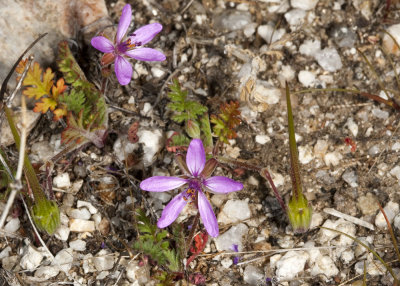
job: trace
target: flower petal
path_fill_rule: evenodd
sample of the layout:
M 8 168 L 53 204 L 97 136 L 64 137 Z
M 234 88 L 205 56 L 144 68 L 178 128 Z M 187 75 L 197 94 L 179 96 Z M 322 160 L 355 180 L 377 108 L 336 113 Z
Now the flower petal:
M 120 43 L 122 39 L 126 33 L 128 29 L 131 22 L 132 13 L 130 4 L 126 4 L 122 10 L 122 11 L 118 27 L 117 32 L 116 39 L 116 43 Z
M 131 41 L 137 46 L 141 46 L 144 45 L 152 40 L 163 28 L 163 26 L 159 23 L 152 23 L 139 28 L 130 36 Z
M 206 161 L 205 152 L 202 141 L 199 139 L 193 139 L 190 143 L 187 153 L 186 157 L 186 161 L 188 168 L 192 175 L 196 177 L 203 171 L 205 164 Z
M 121 56 L 117 56 L 115 60 L 115 72 L 118 80 L 121 85 L 126 85 L 130 82 L 132 75 L 132 67 L 130 63 L 124 58 Z
M 137 60 L 144 61 L 163 61 L 166 59 L 165 55 L 161 52 L 157 50 L 150 48 L 136 48 L 136 49 L 125 51 L 124 54 Z
M 183 193 L 180 193 L 180 194 L 174 197 L 167 205 L 164 209 L 162 213 L 161 218 L 158 220 L 157 225 L 160 228 L 164 228 L 168 226 L 174 221 L 176 220 L 176 219 L 187 203 L 187 202 L 184 198 Z
M 243 184 L 241 183 L 226 177 L 222 176 L 215 176 L 206 179 L 203 184 L 206 187 L 212 191 L 216 193 L 224 194 L 236 191 L 238 191 L 243 189 Z
M 98 50 L 104 53 L 109 53 L 114 52 L 114 45 L 111 41 L 106 38 L 102 36 L 98 36 L 91 39 L 91 45 Z
M 202 221 L 209 235 L 213 237 L 217 237 L 219 233 L 218 225 L 216 217 L 214 213 L 211 205 L 202 191 L 198 191 L 198 207 Z
M 146 191 L 157 192 L 162 192 L 172 190 L 177 188 L 185 184 L 188 181 L 185 179 L 176 177 L 158 176 L 154 176 L 149 178 L 148 178 L 141 182 L 140 187 L 142 189 Z

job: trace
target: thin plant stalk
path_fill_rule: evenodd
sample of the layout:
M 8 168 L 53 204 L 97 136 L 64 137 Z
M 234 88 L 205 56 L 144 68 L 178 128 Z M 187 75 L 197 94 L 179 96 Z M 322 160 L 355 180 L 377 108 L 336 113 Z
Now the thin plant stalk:
M 388 230 L 391 236 L 393 246 L 394 246 L 398 259 L 399 262 L 400 260 L 400 254 L 399 249 L 397 243 L 397 241 L 394 234 L 393 230 L 389 221 L 384 210 L 380 204 L 378 202 L 378 205 L 384 217 L 388 227 Z
M 11 185 L 11 191 L 7 201 L 6 205 L 0 218 L 0 229 L 2 229 L 9 212 L 14 202 L 15 198 L 17 194 L 22 188 L 21 180 L 24 163 L 26 142 L 27 132 L 27 124 L 26 107 L 26 103 L 25 98 L 26 97 L 22 96 L 21 100 L 22 110 L 21 108 L 22 115 L 21 138 L 20 146 L 19 151 L 19 157 L 17 171 L 15 176 L 14 181 Z M 21 77 L 13 94 L 19 89 L 33 60 L 33 57 L 30 58 Z M 7 164 L 2 164 L 8 168 Z
M 380 257 L 378 253 L 369 247 L 361 241 L 360 240 L 345 233 L 341 231 L 330 228 L 320 226 L 322 227 L 319 228 L 329 230 L 340 234 L 345 236 L 351 239 L 362 246 L 375 256 L 384 266 L 386 268 L 393 278 L 397 286 L 398 284 L 399 286 L 399 281 L 396 276 L 391 267 Z

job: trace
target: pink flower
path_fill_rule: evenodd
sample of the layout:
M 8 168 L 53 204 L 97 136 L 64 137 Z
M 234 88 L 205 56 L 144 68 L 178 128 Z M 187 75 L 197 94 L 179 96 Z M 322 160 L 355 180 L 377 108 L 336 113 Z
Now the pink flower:
M 125 57 L 128 57 L 143 61 L 164 61 L 166 58 L 163 53 L 154 49 L 141 47 L 152 40 L 163 28 L 161 24 L 157 23 L 146 25 L 138 29 L 123 41 L 122 40 L 125 36 L 130 24 L 132 15 L 131 6 L 128 4 L 123 8 L 114 43 L 102 36 L 99 36 L 92 38 L 91 43 L 93 47 L 102 52 L 105 53 L 102 59 L 102 65 L 106 65 L 111 64 L 115 59 L 115 72 L 118 80 L 121 85 L 125 85 L 130 82 L 132 75 L 132 67 Z
M 217 237 L 219 233 L 217 220 L 212 208 L 204 193 L 204 189 L 215 193 L 224 194 L 231 192 L 238 191 L 244 188 L 242 184 L 224 176 L 219 176 L 209 177 L 216 166 L 216 159 L 211 159 L 206 162 L 205 151 L 201 139 L 193 139 L 189 146 L 186 157 L 186 164 L 184 167 L 186 174 L 181 177 L 177 177 L 155 176 L 142 181 L 140 185 L 142 190 L 154 192 L 162 192 L 172 190 L 180 187 L 186 184 L 185 190 L 173 198 L 163 210 L 162 215 L 157 224 L 158 228 L 164 228 L 170 225 L 179 215 L 188 202 L 193 202 L 197 205 L 202 221 L 209 235 L 213 237 Z

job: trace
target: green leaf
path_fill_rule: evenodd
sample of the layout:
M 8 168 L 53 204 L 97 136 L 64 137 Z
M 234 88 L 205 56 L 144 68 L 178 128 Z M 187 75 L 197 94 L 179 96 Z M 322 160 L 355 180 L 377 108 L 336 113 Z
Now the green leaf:
M 45 199 L 43 200 L 39 200 L 33 205 L 32 210 L 32 217 L 38 229 L 46 232 L 51 235 L 55 232 L 60 223 L 60 212 L 58 206 L 56 202 Z

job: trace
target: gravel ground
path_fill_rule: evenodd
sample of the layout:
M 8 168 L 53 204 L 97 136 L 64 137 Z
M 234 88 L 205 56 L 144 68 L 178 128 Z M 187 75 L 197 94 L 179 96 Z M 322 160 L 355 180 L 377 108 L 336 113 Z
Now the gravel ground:
M 252 1 L 194 0 L 132 1 L 135 28 L 156 20 L 164 25 L 163 31 L 149 46 L 163 51 L 168 59 L 162 63 L 134 62 L 134 77 L 129 85 L 121 87 L 114 76 L 110 77 L 106 94 L 109 107 L 109 135 L 104 148 L 88 147 L 65 157 L 55 165 L 53 183 L 61 213 L 61 226 L 53 237 L 42 234 L 46 245 L 59 264 L 54 263 L 35 236 L 21 202 L 17 201 L 6 227 L 14 236 L 1 236 L 0 241 L 0 285 L 55 285 L 63 281 L 73 282 L 77 285 L 159 285 L 155 278 L 160 268 L 147 257 L 132 250 L 131 245 L 138 238 L 133 213 L 135 208 L 143 207 L 154 221 L 172 195 L 165 193 L 150 193 L 139 190 L 140 181 L 153 175 L 178 175 L 174 154 L 166 150 L 165 144 L 172 131 L 182 131 L 182 127 L 171 120 L 171 112 L 166 109 L 168 85 L 176 77 L 192 98 L 207 106 L 210 113 L 217 113 L 221 104 L 230 100 L 240 100 L 242 123 L 237 130 L 238 137 L 224 147 L 223 154 L 268 169 L 282 197 L 288 201 L 291 188 L 286 104 L 284 86 L 288 82 L 292 95 L 292 103 L 302 179 L 306 195 L 313 208 L 313 219 L 310 231 L 302 234 L 294 234 L 269 185 L 257 172 L 217 168 L 218 175 L 230 176 L 244 183 L 244 190 L 226 195 L 214 195 L 210 198 L 219 221 L 220 237 L 210 240 L 203 251 L 187 269 L 187 273 L 201 273 L 206 285 L 362 285 L 365 264 L 367 285 L 393 285 L 393 279 L 382 264 L 371 254 L 346 236 L 318 228 L 322 226 L 336 229 L 359 239 L 377 251 L 397 274 L 400 270 L 383 215 L 379 211 L 378 202 L 383 206 L 396 234 L 400 231 L 399 195 L 400 167 L 398 156 L 400 149 L 398 110 L 356 93 L 332 91 L 328 88 L 359 90 L 386 98 L 399 96 L 394 69 L 399 68 L 396 55 L 386 56 L 398 50 L 382 30 L 386 30 L 400 40 L 400 29 L 396 25 L 400 16 L 394 0 L 388 12 L 385 1 L 264 0 Z M 42 116 L 29 136 L 29 153 L 32 161 L 38 165 L 61 150 L 60 139 L 61 126 Z M 77 57 L 90 80 L 100 84 L 99 52 L 80 42 Z M 106 1 L 111 20 L 117 24 L 124 1 Z M 128 130 L 135 121 L 139 123 L 138 142 L 133 144 L 128 141 Z M 187 224 L 193 212 L 188 207 L 179 219 Z M 6 152 L 16 159 L 16 152 L 11 145 Z M 179 280 L 178 285 L 190 285 Z M 233 245 L 239 245 L 236 254 Z M 235 255 L 240 261 L 234 264 Z

